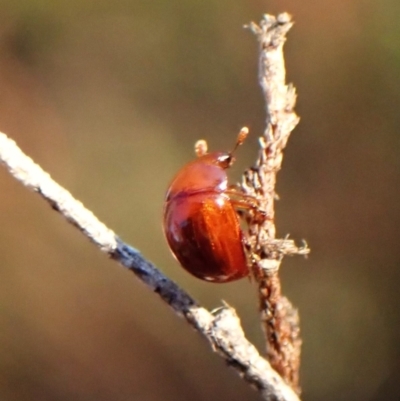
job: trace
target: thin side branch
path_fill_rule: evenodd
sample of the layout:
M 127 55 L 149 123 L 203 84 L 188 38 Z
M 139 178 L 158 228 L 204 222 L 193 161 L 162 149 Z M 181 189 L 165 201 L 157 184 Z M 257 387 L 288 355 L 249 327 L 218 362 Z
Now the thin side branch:
M 143 257 L 139 251 L 121 241 L 114 233 L 101 222 L 66 190 L 58 184 L 30 158 L 23 153 L 13 140 L 9 139 L 5 134 L 0 133 L 0 161 L 15 179 L 38 194 L 50 204 L 52 208 L 60 213 L 102 251 L 131 271 L 178 314 L 182 317 L 211 344 L 213 350 L 218 352 L 243 378 L 260 392 L 265 400 L 272 401 L 300 401 L 293 391 L 272 368 L 270 364 L 261 356 L 253 345 L 246 339 L 238 317 L 235 310 L 226 305 L 212 312 L 200 306 L 192 297 L 159 271 L 154 265 Z
M 288 239 L 276 239 L 276 235 L 274 202 L 278 198 L 275 190 L 276 176 L 282 165 L 283 152 L 292 131 L 298 123 L 299 119 L 294 110 L 296 99 L 295 89 L 286 83 L 286 74 L 283 47 L 288 32 L 293 24 L 291 16 L 285 13 L 277 16 L 265 15 L 260 24 L 251 23 L 249 27 L 258 39 L 260 52 L 259 65 L 259 80 L 264 96 L 266 108 L 266 128 L 264 134 L 260 139 L 260 151 L 256 165 L 244 173 L 242 188 L 245 193 L 257 198 L 266 218 L 261 221 L 259 217 L 249 213 L 247 219 L 249 225 L 248 242 L 248 250 L 252 260 L 252 269 L 258 285 L 261 316 L 266 337 L 267 357 L 273 367 L 296 392 L 300 393 L 299 380 L 300 350 L 301 344 L 298 313 L 282 294 L 278 272 L 283 256 L 297 254 L 307 254 L 309 250 L 306 245 L 298 248 L 293 241 Z

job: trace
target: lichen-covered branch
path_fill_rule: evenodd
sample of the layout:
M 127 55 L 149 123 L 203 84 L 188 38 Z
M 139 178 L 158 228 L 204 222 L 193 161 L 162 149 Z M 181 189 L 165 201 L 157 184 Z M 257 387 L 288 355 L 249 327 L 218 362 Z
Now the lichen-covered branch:
M 291 133 L 298 123 L 299 119 L 294 110 L 296 99 L 295 89 L 291 85 L 287 85 L 283 49 L 287 34 L 293 24 L 290 16 L 285 13 L 277 16 L 265 15 L 260 24 L 251 23 L 249 27 L 256 36 L 260 45 L 259 68 L 259 81 L 264 95 L 266 107 L 266 128 L 264 134 L 260 139 L 260 151 L 256 165 L 244 173 L 242 188 L 244 192 L 257 198 L 266 217 L 260 220 L 259 216 L 248 212 L 247 219 L 249 225 L 248 242 L 248 250 L 252 260 L 252 269 L 259 288 L 260 309 L 267 343 L 267 357 L 271 364 L 295 391 L 300 392 L 299 379 L 300 348 L 301 344 L 297 312 L 286 298 L 282 296 L 278 272 L 283 255 L 306 254 L 310 251 L 306 246 L 297 247 L 293 241 L 288 239 L 276 239 L 274 203 L 277 197 L 275 192 L 276 176 L 281 167 L 284 149 Z
M 121 264 L 129 269 L 179 315 L 185 318 L 187 322 L 207 339 L 211 345 L 213 350 L 217 351 L 245 380 L 260 392 L 265 400 L 272 401 L 298 401 L 298 397 L 292 390 L 260 355 L 254 346 L 246 339 L 238 317 L 233 309 L 226 305 L 212 312 L 202 307 L 188 294 L 163 274 L 137 250 L 121 241 L 112 230 L 108 228 L 66 190 L 58 184 L 30 158 L 23 153 L 13 140 L 9 139 L 5 134 L 0 133 L 0 161 L 15 179 L 38 194 L 50 204 L 52 208 L 60 213 L 102 251 Z

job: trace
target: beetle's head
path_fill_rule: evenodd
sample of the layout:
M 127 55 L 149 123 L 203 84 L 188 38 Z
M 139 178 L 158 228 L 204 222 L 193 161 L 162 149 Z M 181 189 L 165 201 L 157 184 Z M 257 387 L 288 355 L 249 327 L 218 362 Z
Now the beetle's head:
M 226 169 L 230 167 L 232 165 L 235 160 L 231 152 L 229 153 L 220 153 L 216 159 L 218 166 L 224 169 Z
M 215 165 L 223 169 L 229 168 L 233 163 L 235 161 L 234 154 L 239 146 L 242 144 L 248 135 L 249 131 L 247 127 L 243 127 L 239 133 L 234 147 L 230 152 L 219 152 L 207 153 L 207 144 L 204 140 L 200 140 L 196 142 L 195 147 L 195 151 L 197 155 L 203 163 Z

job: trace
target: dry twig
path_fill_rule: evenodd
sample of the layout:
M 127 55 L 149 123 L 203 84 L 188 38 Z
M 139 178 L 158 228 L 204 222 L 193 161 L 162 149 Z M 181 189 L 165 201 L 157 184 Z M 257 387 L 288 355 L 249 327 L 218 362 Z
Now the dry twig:
M 309 250 L 307 246 L 297 247 L 293 241 L 288 239 L 277 240 L 274 219 L 274 208 L 276 176 L 281 167 L 284 149 L 292 131 L 300 120 L 294 111 L 296 99 L 295 89 L 285 82 L 285 67 L 283 49 L 287 33 L 293 24 L 290 16 L 285 13 L 277 16 L 265 15 L 260 25 L 250 24 L 249 28 L 256 35 L 260 45 L 259 80 L 265 99 L 267 117 L 264 135 L 260 139 L 260 152 L 255 166 L 245 172 L 242 184 L 242 191 L 259 199 L 260 207 L 266 214 L 267 218 L 260 221 L 260 217 L 250 213 L 247 218 L 249 224 L 248 249 L 252 259 L 252 269 L 259 287 L 260 308 L 267 344 L 267 357 L 273 367 L 296 392 L 300 392 L 298 375 L 299 371 L 301 342 L 299 330 L 299 321 L 297 312 L 286 298 L 282 296 L 278 272 L 283 255 L 291 254 L 307 254 Z

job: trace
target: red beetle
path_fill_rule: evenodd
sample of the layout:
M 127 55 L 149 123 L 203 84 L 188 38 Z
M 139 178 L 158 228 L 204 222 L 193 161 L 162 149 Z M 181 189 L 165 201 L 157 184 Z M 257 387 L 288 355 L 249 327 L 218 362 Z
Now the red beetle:
M 243 244 L 243 234 L 240 227 L 239 218 L 235 209 L 240 208 L 254 208 L 256 203 L 255 199 L 229 186 L 226 169 L 230 167 L 234 161 L 233 154 L 237 147 L 243 143 L 248 133 L 248 128 L 243 128 L 239 133 L 235 147 L 231 152 L 220 152 L 206 153 L 206 143 L 200 140 L 196 146 L 196 152 L 199 157 L 186 165 L 180 170 L 172 181 L 166 195 L 164 210 L 164 232 L 171 250 L 184 269 L 193 275 L 204 280 L 217 283 L 223 283 L 239 279 L 248 275 L 249 271 Z

